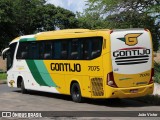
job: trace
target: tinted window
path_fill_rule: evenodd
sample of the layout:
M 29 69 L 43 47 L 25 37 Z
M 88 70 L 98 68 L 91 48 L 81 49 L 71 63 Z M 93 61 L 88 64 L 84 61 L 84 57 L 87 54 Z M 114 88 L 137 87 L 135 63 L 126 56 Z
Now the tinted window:
M 93 59 L 100 56 L 101 55 L 102 45 L 102 37 L 94 37 L 92 38 L 86 38 L 82 39 L 83 41 L 82 40 L 82 45 L 80 45 L 84 48 L 82 49 L 83 55 L 83 59 L 87 59 L 85 60 L 89 59 Z
M 50 41 L 38 41 L 40 42 L 36 42 L 37 46 L 37 52 L 38 50 L 37 54 L 39 55 L 37 55 L 38 59 L 43 59 L 41 60 L 46 59 L 52 59 L 52 42 Z
M 17 54 L 17 59 L 50 59 L 69 60 L 86 60 L 93 59 L 100 56 L 101 55 L 102 43 L 102 37 L 92 37 L 90 38 L 78 38 L 74 39 L 58 40 L 43 41 L 25 42 L 20 42 Z
M 39 53 L 38 44 L 36 42 L 33 42 L 26 44 L 29 45 L 28 56 L 27 58 L 30 59 L 38 59 L 39 57 Z
M 51 44 L 53 45 L 52 50 L 53 55 L 53 59 L 61 59 L 61 42 L 59 41 L 55 41 Z
M 82 42 L 82 54 L 83 52 L 82 57 L 83 55 L 82 59 L 90 59 L 90 55 L 91 49 L 90 40 L 88 39 L 84 39 Z
M 80 40 L 78 39 L 75 39 L 71 40 L 70 44 L 71 42 L 71 44 L 69 48 L 70 48 L 70 54 L 69 59 L 80 59 L 80 52 L 81 54 L 80 46 L 81 48 Z
M 98 38 L 92 38 L 91 41 L 91 59 L 95 58 L 100 56 L 102 47 L 102 39 Z
M 29 48 L 29 46 L 27 42 L 20 42 L 19 44 L 19 48 L 18 49 L 16 58 L 19 59 L 27 59 L 29 56 L 29 52 L 28 54 Z
M 61 41 L 61 59 L 68 59 L 68 51 L 69 45 L 69 41 Z

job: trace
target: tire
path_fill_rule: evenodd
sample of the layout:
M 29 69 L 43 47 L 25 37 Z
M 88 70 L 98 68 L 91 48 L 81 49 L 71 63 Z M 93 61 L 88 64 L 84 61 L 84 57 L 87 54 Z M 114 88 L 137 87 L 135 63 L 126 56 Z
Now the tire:
M 21 86 L 21 93 L 23 94 L 27 93 L 27 90 L 25 88 L 24 81 L 22 79 Z
M 79 103 L 83 101 L 83 99 L 81 95 L 81 92 L 80 87 L 78 83 L 73 83 L 71 87 L 71 93 L 72 99 L 74 102 L 78 102 Z

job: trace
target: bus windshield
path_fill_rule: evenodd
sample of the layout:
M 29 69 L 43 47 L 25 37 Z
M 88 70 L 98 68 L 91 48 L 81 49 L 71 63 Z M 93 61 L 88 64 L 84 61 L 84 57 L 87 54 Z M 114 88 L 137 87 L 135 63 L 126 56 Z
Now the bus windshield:
M 8 70 L 12 67 L 13 61 L 15 50 L 17 43 L 14 43 L 10 45 L 8 50 L 6 51 L 7 65 L 7 70 Z

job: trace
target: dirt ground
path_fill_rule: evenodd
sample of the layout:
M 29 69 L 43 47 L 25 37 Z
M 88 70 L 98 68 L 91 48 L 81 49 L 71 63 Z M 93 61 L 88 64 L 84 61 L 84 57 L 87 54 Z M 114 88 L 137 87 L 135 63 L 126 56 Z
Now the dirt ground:
M 6 71 L 6 60 L 3 60 L 1 56 L 0 57 L 0 71 L 3 70 L 1 71 Z

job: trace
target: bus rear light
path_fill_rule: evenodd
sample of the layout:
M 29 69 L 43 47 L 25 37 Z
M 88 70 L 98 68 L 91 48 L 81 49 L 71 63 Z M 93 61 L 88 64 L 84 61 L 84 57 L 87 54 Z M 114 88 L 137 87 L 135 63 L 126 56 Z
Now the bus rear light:
M 152 76 L 149 82 L 149 84 L 152 84 L 153 83 L 153 79 Z
M 152 68 L 151 73 L 151 77 L 155 76 L 154 75 L 154 68 Z
M 151 71 L 151 75 L 150 79 L 149 84 L 152 84 L 154 81 L 154 76 L 153 78 L 154 74 L 154 68 L 152 68 Z
M 113 72 L 111 72 L 107 74 L 107 85 L 109 85 L 109 86 L 117 88 L 117 86 L 114 80 Z
M 108 81 L 108 85 L 111 86 L 113 85 L 113 81 Z

